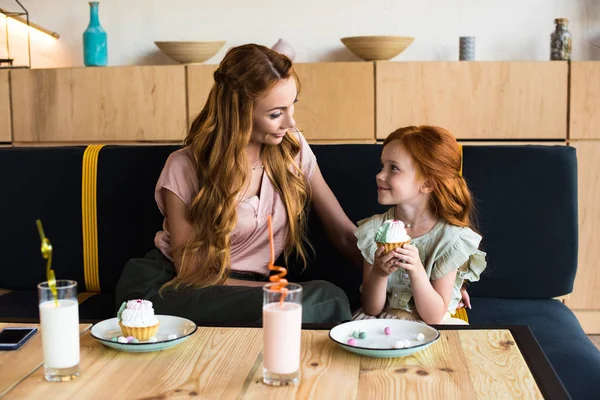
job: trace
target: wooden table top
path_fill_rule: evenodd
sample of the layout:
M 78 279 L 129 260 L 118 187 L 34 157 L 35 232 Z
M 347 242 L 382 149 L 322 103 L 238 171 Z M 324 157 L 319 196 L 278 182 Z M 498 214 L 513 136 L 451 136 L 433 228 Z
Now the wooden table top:
M 39 368 L 43 366 L 43 356 L 41 335 L 39 331 L 31 338 L 18 350 L 12 350 L 0 351 L 0 399 L 9 391 L 20 382 Z M 39 330 L 39 324 L 15 323 L 4 323 L 0 322 L 0 331 L 6 327 L 37 327 Z M 85 333 L 91 328 L 92 324 L 80 324 L 80 332 Z
M 20 374 L 25 374 L 38 363 L 38 369 L 18 379 L 17 372 L 12 373 L 14 384 L 8 384 L 7 398 L 46 399 L 50 398 L 79 399 L 104 397 L 113 399 L 130 398 L 142 399 L 197 398 L 251 399 L 258 398 L 289 399 L 324 398 L 356 399 L 373 398 L 442 398 L 446 399 L 499 398 L 542 399 L 542 393 L 509 329 L 442 329 L 440 339 L 428 348 L 407 357 L 386 359 L 364 357 L 345 351 L 328 338 L 328 330 L 302 330 L 301 380 L 298 385 L 283 387 L 270 387 L 262 384 L 262 330 L 258 328 L 235 328 L 199 327 L 198 331 L 186 341 L 173 348 L 158 352 L 144 353 L 127 353 L 105 347 L 85 332 L 81 340 L 81 376 L 74 381 L 61 383 L 46 382 L 39 364 L 41 357 L 41 343 L 30 343 L 30 352 L 37 353 L 37 361 L 29 362 L 29 369 L 19 367 Z M 26 364 L 19 355 L 18 363 Z M 3 354 L 9 357 L 17 352 Z

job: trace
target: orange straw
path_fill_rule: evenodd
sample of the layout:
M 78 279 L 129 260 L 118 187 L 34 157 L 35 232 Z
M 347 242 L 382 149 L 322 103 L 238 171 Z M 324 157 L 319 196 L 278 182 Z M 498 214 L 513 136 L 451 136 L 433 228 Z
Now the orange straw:
M 274 265 L 274 244 L 272 222 L 270 214 L 268 217 L 269 243 L 270 241 L 270 260 L 268 266 L 269 270 L 276 271 L 280 274 L 271 275 L 269 278 L 270 281 L 276 283 L 276 284 L 272 286 L 273 290 L 281 293 L 280 302 L 280 306 L 283 306 L 284 301 L 289 291 L 285 287 L 289 282 L 283 278 L 287 273 L 287 269 L 283 267 L 277 266 Z

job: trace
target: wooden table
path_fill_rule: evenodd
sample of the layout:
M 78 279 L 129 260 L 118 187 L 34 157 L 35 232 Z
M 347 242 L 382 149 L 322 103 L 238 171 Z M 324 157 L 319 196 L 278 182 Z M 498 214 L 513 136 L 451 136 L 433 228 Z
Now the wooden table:
M 285 387 L 269 387 L 262 384 L 262 330 L 257 328 L 234 328 L 200 327 L 196 333 L 184 343 L 165 351 L 149 353 L 126 353 L 108 348 L 94 340 L 87 331 L 81 338 L 81 376 L 74 381 L 61 383 L 44 382 L 42 367 L 27 375 L 24 368 L 19 367 L 23 377 L 13 376 L 6 398 L 51 399 L 121 398 L 132 399 L 159 399 L 208 398 L 212 399 L 315 398 L 331 399 L 404 398 L 482 399 L 501 398 L 514 399 L 569 398 L 527 327 L 513 327 L 505 329 L 442 328 L 440 339 L 427 349 L 404 358 L 378 359 L 358 356 L 342 349 L 329 339 L 327 330 L 302 330 L 301 382 L 297 385 Z M 38 355 L 41 360 L 41 350 L 38 343 Z
M 28 376 L 40 368 L 43 375 L 43 357 L 41 336 L 39 331 L 18 350 L 12 350 L 0 351 L 0 399 L 14 387 Z M 0 331 L 6 327 L 37 327 L 39 330 L 39 324 L 15 323 L 4 323 L 0 322 Z M 86 332 L 91 328 L 92 324 L 80 324 L 80 331 L 82 334 Z

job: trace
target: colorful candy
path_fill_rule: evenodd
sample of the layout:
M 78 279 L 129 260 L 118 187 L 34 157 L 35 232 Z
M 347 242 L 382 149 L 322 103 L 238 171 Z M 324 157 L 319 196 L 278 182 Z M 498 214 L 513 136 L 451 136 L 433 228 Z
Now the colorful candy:
M 385 327 L 384 330 L 385 335 L 390 335 L 391 333 L 391 328 L 389 327 Z
M 111 338 L 111 341 L 120 343 L 124 344 L 131 343 L 139 343 L 140 341 L 136 338 L 133 336 L 123 337 L 125 336 L 118 336 L 120 337 L 115 337 Z
M 423 341 L 425 337 L 423 333 L 419 333 L 417 336 L 417 340 L 419 341 Z
M 177 338 L 177 335 L 175 334 L 169 334 L 167 338 L 168 340 L 172 340 Z
M 347 343 L 349 344 L 347 345 L 355 346 L 357 343 L 356 339 L 352 338 L 350 338 Z
M 352 337 L 356 339 L 365 339 L 366 337 L 366 332 L 361 330 L 357 330 L 352 332 Z
M 397 340 L 394 345 L 394 348 L 397 349 L 401 349 L 411 347 L 411 343 L 410 340 Z

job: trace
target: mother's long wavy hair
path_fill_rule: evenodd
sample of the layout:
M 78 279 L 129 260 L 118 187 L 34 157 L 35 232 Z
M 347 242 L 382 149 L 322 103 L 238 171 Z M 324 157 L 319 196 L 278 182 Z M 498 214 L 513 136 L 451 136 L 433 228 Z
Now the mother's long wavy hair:
M 214 83 L 205 106 L 193 122 L 184 143 L 191 148 L 195 159 L 200 190 L 193 200 L 190 209 L 190 218 L 194 228 L 193 235 L 183 249 L 172 249 L 179 252 L 182 262 L 176 278 L 165 284 L 162 288 L 204 287 L 225 283 L 230 271 L 230 235 L 237 222 L 237 208 L 241 191 L 246 187 L 250 178 L 246 149 L 251 137 L 253 126 L 253 112 L 255 102 L 281 80 L 292 78 L 298 81 L 289 58 L 266 47 L 253 44 L 248 44 L 230 49 L 214 74 Z M 304 249 L 306 218 L 305 207 L 309 198 L 309 190 L 299 167 L 294 160 L 300 149 L 299 143 L 293 135 L 287 134 L 279 145 L 273 146 L 264 145 L 261 154 L 266 174 L 281 197 L 286 209 L 288 221 L 288 229 L 284 252 L 286 259 L 293 251 L 306 264 L 306 253 Z
M 430 208 L 433 213 L 454 225 L 462 227 L 470 227 L 476 230 L 474 203 L 471 193 L 462 175 L 462 153 L 461 148 L 454 136 L 448 130 L 434 126 L 408 126 L 397 130 L 390 134 L 384 141 L 383 146 L 395 141 L 399 141 L 411 156 L 420 174 L 431 181 L 433 188 L 430 198 Z

